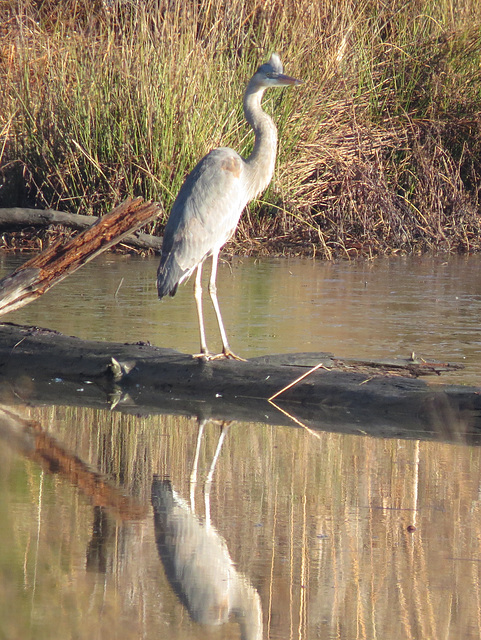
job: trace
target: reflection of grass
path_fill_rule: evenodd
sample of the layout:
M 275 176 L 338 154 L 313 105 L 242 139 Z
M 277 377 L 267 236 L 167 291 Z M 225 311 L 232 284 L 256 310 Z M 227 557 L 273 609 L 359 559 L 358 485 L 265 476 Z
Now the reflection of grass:
M 28 0 L 22 3 L 0 2 L 3 41 L 0 68 L 3 89 L 0 116 L 0 153 L 3 166 L 2 205 L 30 203 L 66 210 L 103 213 L 129 194 L 162 200 L 167 211 L 187 171 L 210 147 L 225 144 L 248 154 L 253 140 L 242 118 L 241 97 L 246 79 L 271 50 L 277 49 L 286 63 L 286 71 L 309 81 L 299 89 L 272 93 L 265 106 L 274 113 L 280 130 L 280 154 L 276 182 L 241 225 L 237 238 L 243 250 L 263 250 L 254 240 L 258 235 L 272 238 L 269 247 L 282 252 L 312 251 L 323 256 L 373 254 L 390 250 L 440 248 L 470 250 L 479 244 L 478 196 L 481 168 L 478 117 L 481 105 L 481 10 L 478 0 L 423 0 L 312 2 L 223 2 L 197 3 L 119 2 L 89 4 L 70 0 L 38 3 Z
M 319 432 L 317 439 L 301 428 L 232 423 L 220 455 L 211 492 L 211 521 L 225 540 L 238 569 L 246 574 L 261 595 L 264 619 L 272 637 L 413 638 L 479 638 L 479 562 L 480 510 L 478 497 L 481 475 L 478 449 L 434 442 L 381 439 Z M 152 515 L 139 523 L 109 522 L 110 532 L 97 532 L 104 544 L 106 574 L 86 571 L 85 558 L 95 533 L 93 510 L 81 494 L 57 476 L 42 476 L 38 467 L 27 460 L 23 482 L 8 456 L 3 456 L 0 479 L 7 487 L 14 476 L 15 486 L 4 492 L 6 521 L 3 531 L 10 531 L 15 561 L 8 565 L 9 609 L 1 619 L 13 631 L 5 637 L 54 637 L 46 631 L 61 628 L 61 638 L 91 638 L 104 629 L 108 637 L 130 638 L 153 635 L 153 630 L 180 636 L 189 629 L 186 614 L 165 581 L 154 542 Z M 148 507 L 153 473 L 168 475 L 179 494 L 187 500 L 197 433 L 197 421 L 181 417 L 158 416 L 142 418 L 116 413 L 68 407 L 30 409 L 31 417 L 49 429 L 50 435 Z M 201 451 L 196 505 L 203 516 L 202 482 L 217 444 L 219 425 L 207 424 Z M 25 617 L 33 626 L 23 632 L 24 618 L 17 613 L 25 601 Z M 415 533 L 407 533 L 407 525 L 416 525 Z M 434 427 L 453 428 L 452 423 Z

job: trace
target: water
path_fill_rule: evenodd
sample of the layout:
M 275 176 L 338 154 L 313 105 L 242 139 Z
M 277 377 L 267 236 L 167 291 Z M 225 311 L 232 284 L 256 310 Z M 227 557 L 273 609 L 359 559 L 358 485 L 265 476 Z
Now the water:
M 221 264 L 218 277 L 218 293 L 225 323 L 233 351 L 246 358 L 271 353 L 311 351 L 326 351 L 342 357 L 409 357 L 413 351 L 421 357 L 464 364 L 466 369 L 451 379 L 466 384 L 478 385 L 481 371 L 481 257 L 453 257 L 446 258 L 399 258 L 361 262 L 327 263 L 301 259 L 257 261 L 253 259 L 238 259 Z M 126 342 L 149 341 L 156 345 L 193 353 L 199 350 L 198 326 L 190 282 L 180 287 L 175 298 L 157 301 L 155 289 L 156 260 L 106 255 L 87 265 L 54 288 L 37 301 L 8 316 L 9 321 L 44 326 L 84 338 Z M 221 347 L 210 301 L 205 306 L 208 343 L 212 351 Z M 23 259 L 4 257 L 2 267 L 4 274 Z
M 0 638 L 125 639 L 162 637 L 175 639 L 232 638 L 248 637 L 325 639 L 390 638 L 480 638 L 479 611 L 481 593 L 480 519 L 481 451 L 476 447 L 435 442 L 372 438 L 253 423 L 207 423 L 199 438 L 197 420 L 179 416 L 137 416 L 78 407 L 49 406 L 25 407 L 17 396 L 0 415 Z M 329 264 L 300 260 L 236 260 L 220 267 L 219 296 L 233 349 L 245 357 L 277 352 L 329 351 L 341 356 L 386 357 L 417 355 L 464 363 L 467 368 L 445 379 L 463 384 L 478 384 L 480 371 L 480 258 L 401 259 Z M 79 337 L 133 342 L 142 340 L 187 351 L 198 350 L 197 328 L 190 283 L 172 300 L 156 301 L 154 280 L 156 261 L 106 256 L 86 266 L 37 301 L 5 319 L 52 328 Z M 221 432 L 225 436 L 209 489 L 205 482 Z M 220 621 L 235 602 L 240 615 L 221 625 L 198 623 Z M 219 344 L 211 313 L 206 327 L 213 348 Z M 198 447 L 197 483 L 190 482 Z M 4 273 L 18 259 L 2 257 Z M 182 582 L 178 569 L 181 563 L 189 580 Z

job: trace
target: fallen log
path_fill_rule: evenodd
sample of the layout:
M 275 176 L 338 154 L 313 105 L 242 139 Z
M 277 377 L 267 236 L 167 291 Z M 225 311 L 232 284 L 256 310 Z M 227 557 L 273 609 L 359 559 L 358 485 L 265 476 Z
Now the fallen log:
M 57 211 L 50 209 L 45 210 L 14 207 L 16 208 L 0 208 L 0 231 L 7 231 L 22 230 L 26 228 L 46 228 L 55 225 L 62 226 L 75 231 L 84 231 L 90 227 L 100 219 L 96 216 L 90 216 Z M 138 232 L 133 233 L 122 240 L 126 245 L 137 249 L 150 250 L 160 252 L 162 244 L 162 239 L 155 236 Z
M 300 354 L 272 356 L 241 362 L 230 360 L 206 361 L 168 349 L 163 349 L 144 343 L 126 344 L 85 341 L 48 330 L 5 323 L 0 325 L 0 403 L 46 403 L 88 406 L 138 414 L 166 413 L 224 420 L 238 420 L 300 426 L 312 431 L 327 430 L 394 438 L 440 439 L 481 445 L 481 388 L 452 385 L 431 385 L 405 371 L 405 375 L 399 375 L 399 369 L 386 369 L 375 363 L 370 368 L 365 360 L 358 369 L 353 361 L 342 361 L 328 354 Z M 304 373 L 310 370 L 314 361 L 323 364 L 314 373 L 293 384 Z M 276 393 L 285 388 L 284 392 L 269 402 Z M 449 369 L 449 364 L 437 369 Z
M 107 249 L 120 242 L 127 236 L 157 216 L 160 211 L 159 204 L 144 202 L 142 198 L 127 200 L 67 243 L 57 242 L 41 253 L 25 263 L 11 274 L 0 280 L 0 315 L 17 309 L 35 300 L 53 286 Z

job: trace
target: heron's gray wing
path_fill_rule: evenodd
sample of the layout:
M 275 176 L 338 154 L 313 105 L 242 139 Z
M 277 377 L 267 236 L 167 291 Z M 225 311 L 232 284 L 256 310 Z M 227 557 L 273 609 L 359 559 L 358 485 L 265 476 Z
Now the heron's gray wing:
M 189 276 L 198 264 L 226 242 L 234 231 L 248 198 L 244 184 L 244 161 L 236 152 L 227 148 L 220 148 L 212 151 L 200 161 L 186 179 L 174 203 L 164 234 L 161 262 L 159 267 L 158 280 L 159 296 L 169 294 L 183 280 Z

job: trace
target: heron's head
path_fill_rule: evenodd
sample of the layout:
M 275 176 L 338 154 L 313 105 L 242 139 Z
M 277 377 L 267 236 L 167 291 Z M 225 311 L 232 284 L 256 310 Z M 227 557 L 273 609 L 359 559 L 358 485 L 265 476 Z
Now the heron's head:
M 252 82 L 260 87 L 266 88 L 270 87 L 296 85 L 300 84 L 304 81 L 288 76 L 283 73 L 283 66 L 279 56 L 277 53 L 273 53 L 270 58 L 269 61 L 259 67 L 256 72 L 251 81 Z

